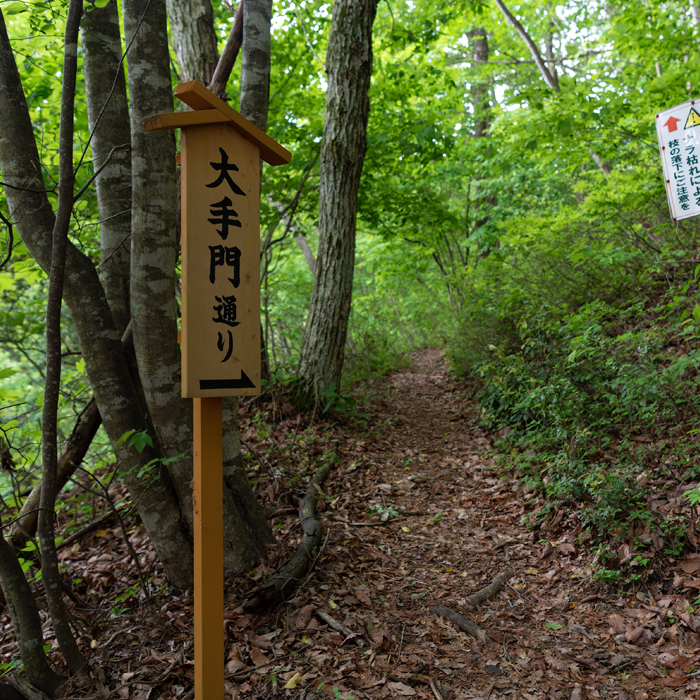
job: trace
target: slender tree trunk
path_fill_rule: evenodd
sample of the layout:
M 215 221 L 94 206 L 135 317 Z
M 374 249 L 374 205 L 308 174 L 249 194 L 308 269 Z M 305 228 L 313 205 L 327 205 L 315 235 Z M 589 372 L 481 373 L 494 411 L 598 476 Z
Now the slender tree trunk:
M 484 28 L 476 28 L 468 33 L 472 61 L 471 98 L 474 115 L 474 137 L 478 139 L 487 136 L 492 120 L 490 97 L 491 88 L 489 80 L 482 75 L 483 68 L 488 64 L 489 54 L 488 34 Z
M 19 645 L 23 668 L 28 680 L 41 691 L 52 696 L 63 680 L 50 669 L 43 647 L 43 638 L 41 621 L 35 599 L 16 556 L 4 538 L 0 536 L 0 582 L 9 610 L 17 641 Z
M 111 0 L 104 8 L 93 8 L 85 12 L 81 25 L 81 40 L 83 51 L 83 66 L 94 169 L 100 168 L 109 157 L 109 165 L 97 176 L 96 185 L 100 225 L 101 257 L 100 276 L 118 333 L 124 333 L 130 318 L 129 297 L 131 214 L 131 175 L 130 132 L 125 80 L 122 62 L 122 49 L 117 0 Z
M 225 538 L 227 543 L 226 558 L 238 571 L 245 561 L 242 557 L 245 553 L 240 546 L 233 547 L 235 536 L 247 543 L 251 553 L 259 553 L 265 545 L 275 541 L 269 525 L 249 483 L 240 449 L 239 431 L 237 422 L 238 408 L 238 399 L 231 398 L 224 401 L 224 464 L 225 502 L 231 505 L 227 512 Z M 241 1 L 229 40 L 236 44 L 235 25 L 240 21 L 242 36 L 241 114 L 262 130 L 266 130 L 269 99 L 270 65 L 270 29 L 272 0 L 245 0 L 245 11 Z M 270 379 L 264 335 L 261 328 L 262 377 Z M 225 50 L 222 61 L 229 53 Z M 262 176 L 263 169 L 261 160 L 260 172 Z
M 484 69 L 487 65 L 489 60 L 489 49 L 488 36 L 486 30 L 482 28 L 477 28 L 468 33 L 472 57 L 471 67 L 474 76 L 472 80 L 471 89 L 472 106 L 474 113 L 474 138 L 480 140 L 486 158 L 490 157 L 490 143 L 488 139 L 490 127 L 492 122 L 492 111 L 490 102 L 491 86 L 490 81 L 484 75 Z M 474 188 L 473 224 L 470 228 L 471 232 L 485 225 L 491 217 L 491 209 L 496 205 L 496 199 L 494 195 L 483 192 L 483 186 L 477 181 Z M 455 290 L 455 298 L 460 298 L 460 306 L 462 302 L 459 284 Z M 460 260 L 459 268 L 463 267 Z
M 240 113 L 264 132 L 267 128 L 270 80 L 271 48 L 270 30 L 272 7 L 272 0 L 246 0 L 243 21 L 242 67 Z
M 243 20 L 242 66 L 240 111 L 242 115 L 262 130 L 266 132 L 268 117 L 271 55 L 270 29 L 272 8 L 272 0 L 247 0 Z M 268 382 L 271 376 L 264 328 L 261 323 L 260 339 L 261 347 L 261 379 Z M 265 167 L 261 159 L 259 172 L 261 179 Z
M 180 80 L 183 82 L 195 79 L 207 86 L 211 80 L 218 62 L 217 39 L 213 26 L 214 17 L 210 0 L 166 0 L 168 17 L 179 68 Z
M 57 478 L 56 488 L 58 492 L 62 489 L 81 463 L 101 423 L 99 412 L 94 397 L 88 403 L 79 416 L 71 434 L 65 443 L 58 461 Z M 35 536 L 38 517 L 37 510 L 40 504 L 41 490 L 41 481 L 34 487 L 23 503 L 18 519 L 12 524 L 8 541 L 13 550 L 17 552 L 25 546 L 29 538 Z
M 42 487 L 38 525 L 43 582 L 54 632 L 64 658 L 72 673 L 79 673 L 87 664 L 78 647 L 71 629 L 67 610 L 63 598 L 54 531 L 58 452 L 57 439 L 58 408 L 61 379 L 61 315 L 67 243 L 74 200 L 73 192 L 75 179 L 73 168 L 73 120 L 77 71 L 79 25 L 82 12 L 82 0 L 70 0 L 66 21 L 60 114 L 58 201 L 52 236 L 52 251 L 46 317 L 46 362 L 45 385 L 42 418 Z
M 191 446 L 192 402 L 181 398 L 180 377 L 180 350 L 177 340 L 176 265 L 177 261 L 175 147 L 174 133 L 170 131 L 145 132 L 141 118 L 153 113 L 174 111 L 169 62 L 165 0 L 127 0 L 123 6 L 126 42 L 130 47 L 127 54 L 132 146 L 132 192 L 131 309 L 135 351 L 144 393 L 163 454 L 170 458 L 180 455 L 184 457 L 170 464 L 169 470 L 179 497 L 182 515 L 191 527 L 192 515 L 191 475 Z
M 537 46 L 521 23 L 510 11 L 502 0 L 494 0 L 506 18 L 512 25 L 523 40 L 527 46 L 539 70 L 549 87 L 553 89 L 556 93 L 560 91 L 556 73 L 551 72 L 546 65 Z
M 551 71 L 546 65 L 536 44 L 520 21 L 513 15 L 502 0 L 494 0 L 506 18 L 512 25 L 523 40 L 528 48 L 540 72 L 548 86 L 555 92 L 560 92 L 560 88 L 556 71 L 553 63 L 549 63 L 552 66 Z M 589 145 L 588 148 L 589 153 L 594 161 L 605 175 L 611 174 L 611 166 L 603 160 Z M 550 54 L 549 58 L 553 60 L 553 52 L 551 48 L 547 50 Z M 549 45 L 552 41 L 552 38 L 548 38 Z
M 300 362 L 298 396 L 299 405 L 308 405 L 333 387 L 339 390 L 351 302 L 354 265 L 357 199 L 367 140 L 366 134 L 369 109 L 369 91 L 372 69 L 372 28 L 378 0 L 336 0 L 333 6 L 333 15 L 326 60 L 328 86 L 326 95 L 325 122 L 321 156 L 319 198 L 319 244 L 316 273 Z
M 89 379 L 106 429 L 113 445 L 129 430 L 148 431 L 148 423 L 143 415 L 105 295 L 92 262 L 69 241 L 67 249 L 64 297 L 78 336 Z M 51 262 L 51 233 L 54 223 L 54 214 L 45 191 L 39 157 L 26 102 L 4 21 L 0 14 L 0 107 L 3 117 L 0 133 L 0 168 L 3 180 L 8 186 L 6 196 L 11 216 L 23 241 L 34 258 L 48 274 Z M 181 589 L 191 585 L 191 543 L 182 525 L 175 495 L 165 473 L 161 472 L 148 481 L 136 479 L 135 470 L 160 456 L 156 450 L 147 449 L 140 453 L 126 441 L 117 449 L 117 458 L 125 472 L 125 480 L 160 559 L 171 581 Z

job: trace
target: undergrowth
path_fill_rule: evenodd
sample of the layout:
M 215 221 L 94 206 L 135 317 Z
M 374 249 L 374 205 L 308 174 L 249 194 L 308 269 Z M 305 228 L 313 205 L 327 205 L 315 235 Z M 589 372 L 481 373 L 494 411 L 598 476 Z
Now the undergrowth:
M 543 502 L 529 517 L 535 527 L 563 514 L 574 514 L 596 544 L 622 542 L 642 550 L 653 535 L 666 556 L 679 556 L 688 543 L 689 517 L 700 497 L 697 487 L 700 465 L 697 458 L 700 423 L 700 305 L 696 304 L 698 267 L 686 283 L 651 301 L 652 293 L 619 304 L 595 300 L 566 315 L 551 313 L 545 306 L 520 318 L 507 346 L 490 346 L 490 357 L 472 368 L 483 383 L 478 395 L 482 423 L 498 435 L 495 445 L 502 469 L 517 474 L 531 493 L 543 497 Z M 675 507 L 659 508 L 654 498 L 662 490 L 676 491 Z M 614 568 L 601 564 L 601 581 L 617 581 Z

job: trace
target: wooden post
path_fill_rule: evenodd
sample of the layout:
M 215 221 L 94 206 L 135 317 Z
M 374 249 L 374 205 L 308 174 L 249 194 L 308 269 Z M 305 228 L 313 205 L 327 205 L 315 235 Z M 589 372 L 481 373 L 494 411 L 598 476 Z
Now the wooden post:
M 222 397 L 193 398 L 194 422 L 194 614 L 195 698 L 199 700 L 224 700 L 224 640 L 223 617 L 224 610 L 223 575 L 223 491 L 222 468 Z
M 182 129 L 182 335 L 182 397 L 193 397 L 194 423 L 193 499 L 194 503 L 194 608 L 195 700 L 224 700 L 223 559 L 223 502 L 222 397 L 260 394 L 259 185 L 260 157 L 272 166 L 290 162 L 291 154 L 199 83 L 192 81 L 178 85 L 174 94 L 195 111 L 153 115 L 143 120 L 145 130 Z

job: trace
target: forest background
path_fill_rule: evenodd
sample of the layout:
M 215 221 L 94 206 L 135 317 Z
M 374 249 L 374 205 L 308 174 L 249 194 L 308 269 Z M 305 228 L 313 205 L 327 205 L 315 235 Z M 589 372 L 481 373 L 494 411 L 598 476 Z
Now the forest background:
M 458 2 L 393 1 L 378 3 L 371 28 L 373 57 L 366 153 L 359 186 L 351 308 L 342 373 L 317 385 L 313 410 L 353 416 L 363 383 L 406 362 L 412 349 L 442 346 L 456 374 L 476 379 L 483 423 L 498 433 L 502 463 L 549 500 L 536 517 L 559 517 L 572 508 L 598 543 L 636 526 L 658 530 L 677 554 L 686 546 L 684 523 L 646 509 L 646 494 L 665 470 L 679 469 L 683 483 L 697 481 L 698 392 L 698 226 L 693 219 L 673 223 L 668 211 L 655 132 L 654 113 L 698 95 L 700 8 L 692 2 Z M 295 155 L 290 166 L 263 170 L 261 203 L 263 328 L 269 366 L 268 387 L 293 388 L 303 348 L 319 248 L 319 190 L 332 6 L 325 2 L 274 2 L 271 26 L 268 133 Z M 26 98 L 48 200 L 60 215 L 61 147 L 75 171 L 76 200 L 68 213 L 70 250 L 78 251 L 103 275 L 120 248 L 108 250 L 99 236 L 109 216 L 99 210 L 93 161 L 84 157 L 93 123 L 84 73 L 85 38 L 77 49 L 74 138 L 61 142 L 61 90 L 65 86 L 64 45 L 68 5 L 14 1 L 0 4 Z M 0 349 L 2 422 L 2 504 L 13 514 L 39 475 L 47 372 L 46 310 L 50 292 L 46 261 L 24 234 L 5 159 L 2 244 Z M 158 332 L 151 315 L 134 313 L 139 303 L 149 304 L 149 289 L 135 290 L 132 259 L 131 309 L 136 357 L 148 409 L 137 422 L 127 410 L 95 434 L 82 466 L 97 474 L 116 461 L 140 464 L 125 475 L 136 502 L 149 490 L 138 485 L 155 470 L 187 483 L 187 435 L 177 431 L 187 418 L 159 400 L 164 386 L 154 386 L 162 348 L 148 346 L 143 335 Z M 61 374 L 54 445 L 66 442 L 94 392 L 109 392 L 91 370 L 74 309 L 63 308 L 59 333 Z M 185 67 L 175 3 L 167 7 L 170 21 L 168 88 L 195 76 Z M 136 9 L 101 1 L 83 6 L 85 19 L 112 6 L 129 42 L 142 30 Z M 131 140 L 142 115 L 168 110 L 160 104 L 134 106 L 141 72 L 127 63 L 124 96 L 132 100 Z M 222 50 L 235 18 L 227 4 L 203 2 Z M 245 80 L 235 71 L 225 89 L 231 104 L 244 111 Z M 241 478 L 240 446 L 231 446 L 231 479 Z M 175 356 L 176 307 L 171 319 L 169 361 Z M 149 209 L 127 196 L 132 220 Z M 135 194 L 152 173 L 133 173 Z M 113 326 L 115 339 L 128 327 L 128 314 Z M 262 525 L 249 533 L 250 542 L 269 537 Z M 99 306 L 86 286 L 82 292 L 95 312 Z M 232 569 L 249 554 L 231 553 Z M 172 235 L 170 264 L 175 270 L 176 240 Z M 188 512 L 187 498 L 177 492 L 183 514 Z M 695 503 L 700 494 L 691 487 L 685 497 Z M 4 124 L 3 144 L 15 138 Z M 93 351 L 96 368 L 105 349 Z M 176 221 L 175 199 L 166 208 Z M 187 585 L 186 561 L 179 582 Z

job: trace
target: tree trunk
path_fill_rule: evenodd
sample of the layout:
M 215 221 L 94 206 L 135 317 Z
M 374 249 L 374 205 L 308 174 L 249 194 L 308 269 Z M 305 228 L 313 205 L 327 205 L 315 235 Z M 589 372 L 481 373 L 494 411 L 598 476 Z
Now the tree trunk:
M 231 510 L 225 522 L 226 559 L 229 566 L 238 562 L 234 569 L 239 571 L 246 564 L 245 553 L 240 546 L 232 547 L 236 537 L 247 543 L 251 553 L 256 556 L 266 545 L 276 542 L 269 525 L 249 483 L 242 458 L 237 420 L 238 410 L 238 399 L 231 398 L 224 401 L 224 497 Z M 269 100 L 271 0 L 246 0 L 240 3 L 235 25 L 238 21 L 242 10 L 242 65 L 240 113 L 261 130 L 266 130 Z M 270 379 L 264 337 L 261 328 L 262 377 Z M 235 45 L 235 34 L 232 28 L 230 39 Z M 263 170 L 261 160 L 260 174 Z
M 270 526 L 249 482 L 241 452 L 238 422 L 238 398 L 226 398 L 223 402 L 223 463 L 224 497 L 224 568 L 227 575 L 239 574 L 248 569 L 252 561 L 257 560 L 264 547 L 275 542 Z
M 230 32 L 225 46 L 208 87 L 213 92 L 224 100 L 226 96 L 226 86 L 229 79 L 243 41 L 243 30 L 244 0 L 240 0 Z
M 0 582 L 9 610 L 17 641 L 19 645 L 23 668 L 28 680 L 39 689 L 51 697 L 62 681 L 50 668 L 43 649 L 43 639 L 41 622 L 35 599 L 18 561 L 9 544 L 0 535 Z
M 130 0 L 123 5 L 126 44 L 130 47 L 127 54 L 131 127 L 132 163 L 131 310 L 135 351 L 143 389 L 162 453 L 167 457 L 184 456 L 169 465 L 170 474 L 178 494 L 182 515 L 191 530 L 192 515 L 191 472 L 192 403 L 181 398 L 180 375 L 180 350 L 177 340 L 176 265 L 177 259 L 175 145 L 174 134 L 170 131 L 145 132 L 141 118 L 154 113 L 174 111 L 167 39 L 165 0 Z
M 339 390 L 351 302 L 354 265 L 357 199 L 367 140 L 366 134 L 369 109 L 368 93 L 372 70 L 372 28 L 378 0 L 336 0 L 333 6 L 333 15 L 326 60 L 328 86 L 326 95 L 325 122 L 321 156 L 319 198 L 319 246 L 317 256 L 317 268 L 299 368 L 298 404 L 309 406 L 333 387 Z
M 474 137 L 478 139 L 487 136 L 492 120 L 490 97 L 491 86 L 490 81 L 481 74 L 482 69 L 489 61 L 489 48 L 487 31 L 482 28 L 476 28 L 468 33 L 472 61 L 471 98 L 474 115 Z
M 129 118 L 122 58 L 121 37 L 117 1 L 111 0 L 104 8 L 92 8 L 84 13 L 81 26 L 81 39 L 83 51 L 83 65 L 93 161 L 95 171 L 110 157 L 109 164 L 96 178 L 97 199 L 100 223 L 101 257 L 100 276 L 118 333 L 123 334 L 129 322 L 130 314 L 129 290 L 131 234 L 131 166 Z
M 550 72 L 545 63 L 537 46 L 521 23 L 510 11 L 502 0 L 494 0 L 504 15 L 524 41 L 528 48 L 541 74 L 550 88 L 556 92 L 560 91 L 556 72 Z
M 490 81 L 482 75 L 489 60 L 489 49 L 488 36 L 486 30 L 482 28 L 477 28 L 468 33 L 472 57 L 471 67 L 474 76 L 472 80 L 471 89 L 472 106 L 474 113 L 474 138 L 481 140 L 485 160 L 491 155 L 490 141 L 488 140 L 489 132 L 492 121 L 492 113 L 490 101 L 491 87 Z M 496 198 L 493 194 L 483 193 L 483 187 L 477 179 L 474 189 L 473 225 L 467 227 L 467 232 L 472 232 L 488 223 L 491 217 L 491 210 L 497 203 Z M 458 284 L 451 296 L 459 308 L 463 308 L 461 291 Z
M 271 22 L 272 0 L 246 0 L 243 17 L 242 67 L 240 113 L 263 131 L 267 129 L 269 98 L 271 55 L 270 26 Z M 261 365 L 261 380 L 269 382 L 271 377 L 265 332 L 265 328 L 261 325 L 260 339 Z M 259 168 L 261 180 L 264 168 L 262 159 Z
M 182 517 L 192 530 L 192 401 L 181 399 L 180 376 L 180 350 L 177 344 L 175 282 L 177 246 L 175 232 L 175 152 L 172 132 L 144 132 L 141 117 L 160 111 L 167 112 L 173 109 L 163 0 L 139 0 L 124 7 L 126 38 L 128 43 L 146 6 L 148 12 L 128 55 L 132 134 L 132 174 L 133 178 L 131 304 L 134 341 L 139 370 L 148 406 L 165 456 L 187 455 L 169 466 L 169 470 L 179 498 Z M 244 571 L 267 544 L 274 541 L 268 524 L 247 479 L 241 458 L 237 422 L 237 401 L 227 400 L 224 424 L 224 453 L 223 476 L 227 488 L 224 493 L 225 572 L 230 575 Z
M 88 403 L 79 416 L 71 434 L 65 443 L 58 461 L 56 490 L 62 489 L 81 463 L 101 423 L 101 419 L 97 405 L 93 397 Z M 21 550 L 36 533 L 37 511 L 40 502 L 41 488 L 41 481 L 35 485 L 23 504 L 19 516 L 11 526 L 8 542 L 15 552 Z
M 168 17 L 179 68 L 181 82 L 196 80 L 207 86 L 211 80 L 218 62 L 217 39 L 214 29 L 214 17 L 210 0 L 166 0 Z
M 86 661 L 79 649 L 71 629 L 67 608 L 64 603 L 54 532 L 58 452 L 57 438 L 62 356 L 61 316 L 67 244 L 74 201 L 73 141 L 74 133 L 73 123 L 77 70 L 79 25 L 82 14 L 82 0 L 70 0 L 66 20 L 60 110 L 58 202 L 52 235 L 52 249 L 48 296 L 46 306 L 46 361 L 45 386 L 42 416 L 42 488 L 38 521 L 38 533 L 40 545 L 42 579 L 55 636 L 68 667 L 74 675 L 86 667 Z
M 240 113 L 261 130 L 266 131 L 268 118 L 271 54 L 270 30 L 272 7 L 272 0 L 246 0 L 243 22 L 242 67 Z
M 64 296 L 78 336 L 89 379 L 107 432 L 113 445 L 129 430 L 144 431 L 149 427 L 143 415 L 105 295 L 92 262 L 69 241 L 67 252 Z M 4 116 L 0 133 L 0 169 L 5 183 L 8 206 L 20 236 L 34 258 L 47 273 L 50 269 L 51 243 L 54 215 L 45 190 L 40 163 L 26 101 L 3 19 L 0 14 L 0 108 Z M 126 471 L 125 480 L 160 559 L 171 581 L 178 587 L 187 588 L 191 583 L 191 543 L 181 523 L 176 498 L 164 473 L 147 481 L 136 479 L 134 470 L 161 456 L 156 450 L 147 449 L 140 453 L 125 441 L 117 451 L 117 458 Z

